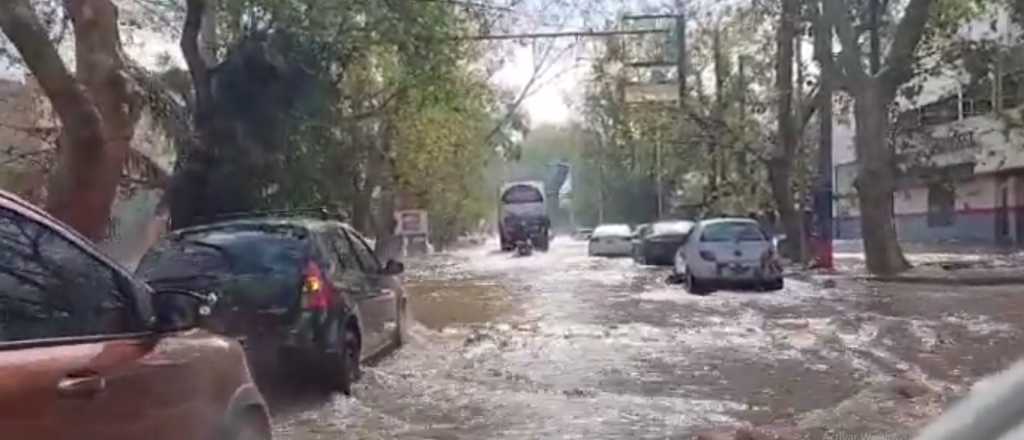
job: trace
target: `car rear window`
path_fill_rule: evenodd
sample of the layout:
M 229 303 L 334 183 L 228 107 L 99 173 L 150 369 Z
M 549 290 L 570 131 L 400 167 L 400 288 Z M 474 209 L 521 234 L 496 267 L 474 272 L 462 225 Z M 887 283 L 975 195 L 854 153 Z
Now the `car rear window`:
M 597 227 L 592 235 L 595 237 L 625 237 L 631 235 L 631 231 L 628 225 L 604 225 L 604 226 Z
M 757 224 L 744 222 L 724 222 L 711 224 L 706 226 L 701 237 L 701 242 L 727 242 L 766 241 L 767 237 Z
M 515 186 L 506 190 L 502 198 L 502 201 L 507 204 L 530 203 L 536 203 L 543 202 L 543 196 L 540 191 L 533 187 L 524 185 L 522 186 Z
M 657 223 L 653 225 L 651 235 L 661 236 L 662 235 L 685 236 L 689 233 L 693 226 L 693 224 L 689 222 L 665 222 L 663 223 Z
M 166 239 L 145 254 L 136 272 L 148 281 L 156 281 L 207 275 L 252 275 L 257 274 L 298 276 L 307 257 L 307 247 L 302 237 L 286 230 L 271 231 L 251 230 L 214 230 Z

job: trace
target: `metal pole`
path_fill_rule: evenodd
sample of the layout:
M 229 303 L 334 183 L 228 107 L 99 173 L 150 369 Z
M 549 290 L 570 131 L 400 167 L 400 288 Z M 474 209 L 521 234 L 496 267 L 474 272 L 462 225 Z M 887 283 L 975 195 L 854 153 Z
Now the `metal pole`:
M 660 132 L 655 139 L 655 174 L 657 203 L 657 209 L 658 219 L 661 220 L 664 214 L 663 209 L 663 193 L 661 161 L 661 145 Z
M 687 92 L 686 88 L 687 86 L 687 47 L 686 40 L 687 32 L 686 15 L 687 13 L 685 0 L 676 0 L 677 10 L 678 14 L 676 17 L 676 29 L 678 50 L 677 59 L 678 93 L 679 106 L 682 111 L 685 107 L 685 99 Z
M 820 91 L 818 116 L 820 124 L 819 140 L 820 144 L 818 170 L 818 190 L 815 199 L 815 210 L 818 214 L 818 226 L 819 236 L 817 264 L 821 268 L 834 269 L 833 246 L 833 201 L 834 175 L 832 159 L 833 149 L 833 85 L 830 72 L 833 68 L 831 26 L 824 29 L 819 29 L 815 36 L 815 51 L 823 73 L 820 77 Z
M 463 41 L 505 40 L 514 39 L 533 39 L 556 38 L 570 38 L 603 37 L 625 35 L 665 34 L 669 32 L 667 29 L 641 29 L 637 30 L 601 31 L 576 31 L 533 33 L 505 34 L 468 35 L 462 36 L 451 36 L 450 40 Z

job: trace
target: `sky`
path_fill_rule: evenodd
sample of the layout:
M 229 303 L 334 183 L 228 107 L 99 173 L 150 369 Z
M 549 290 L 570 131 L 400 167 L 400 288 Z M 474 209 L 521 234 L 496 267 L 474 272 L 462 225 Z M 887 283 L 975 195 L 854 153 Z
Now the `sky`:
M 573 50 L 566 56 L 560 57 L 549 66 L 538 78 L 522 105 L 529 116 L 532 127 L 547 124 L 565 124 L 573 118 L 572 102 L 581 95 L 587 68 L 586 63 L 577 60 Z M 530 47 L 516 49 L 511 57 L 511 61 L 498 71 L 494 78 L 496 84 L 508 88 L 520 93 L 532 77 L 534 57 Z
M 574 118 L 573 104 L 581 98 L 589 65 L 583 56 L 582 42 L 568 38 L 556 40 L 534 40 L 541 47 L 552 44 L 556 45 L 555 57 L 544 64 L 544 68 L 521 106 L 529 116 L 532 126 L 567 123 Z M 509 12 L 509 28 L 505 30 L 510 32 L 561 31 L 585 29 L 600 29 L 621 10 L 644 12 L 663 11 L 676 0 L 524 0 L 514 2 L 517 6 Z M 144 66 L 155 66 L 163 54 L 170 54 L 174 64 L 184 64 L 175 40 L 150 29 L 134 29 L 123 33 L 126 52 Z M 533 76 L 534 57 L 530 46 L 516 45 L 506 63 L 491 79 L 497 85 L 519 94 Z M 0 65 L 0 77 L 19 78 L 23 75 L 21 69 Z M 481 3 L 506 4 L 509 0 L 488 0 Z M 119 6 L 130 9 L 135 3 L 122 1 Z M 67 55 L 73 53 L 68 46 L 63 52 Z M 698 3 L 706 0 L 689 0 Z M 69 65 L 74 61 L 68 59 Z
M 602 29 L 610 22 L 614 22 L 618 14 L 625 12 L 633 14 L 674 12 L 680 0 L 523 0 L 514 14 L 521 14 L 514 27 L 517 32 L 542 32 Z M 589 67 L 585 50 L 580 40 L 561 39 L 556 42 L 560 47 L 573 47 L 573 49 L 557 57 L 546 74 L 523 103 L 523 107 L 530 116 L 532 126 L 566 123 L 574 119 L 573 103 L 581 98 Z M 534 58 L 530 47 L 518 47 L 511 59 L 494 78 L 498 85 L 520 91 L 529 82 L 533 69 Z M 714 11 L 725 6 L 740 4 L 744 0 L 683 0 L 691 11 Z M 490 0 L 494 3 L 501 3 L 508 0 Z

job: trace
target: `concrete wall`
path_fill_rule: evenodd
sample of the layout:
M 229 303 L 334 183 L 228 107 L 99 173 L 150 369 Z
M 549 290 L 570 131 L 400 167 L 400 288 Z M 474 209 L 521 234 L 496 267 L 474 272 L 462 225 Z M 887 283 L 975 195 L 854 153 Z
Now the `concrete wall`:
M 1001 182 L 1005 182 L 1009 190 L 1009 216 L 1011 241 L 1024 245 L 1024 224 L 1018 227 L 1018 222 L 1024 221 L 1024 174 L 1001 179 L 994 175 L 978 176 L 970 180 L 958 183 L 955 189 L 956 195 L 955 205 L 956 211 L 952 224 L 948 226 L 928 226 L 928 189 L 924 187 L 914 187 L 898 191 L 895 195 L 896 222 L 898 235 L 902 241 L 927 243 L 950 242 L 969 244 L 996 244 L 996 229 L 997 203 Z M 854 215 L 837 215 L 834 226 L 837 239 L 861 239 L 860 217 Z
M 927 214 L 896 215 L 896 221 L 898 236 L 901 241 L 924 243 L 936 243 L 951 242 L 967 244 L 995 244 L 995 211 L 977 211 L 975 212 L 957 212 L 952 226 L 934 227 L 927 225 Z M 860 217 L 844 217 L 835 219 L 835 238 L 842 239 L 862 239 Z

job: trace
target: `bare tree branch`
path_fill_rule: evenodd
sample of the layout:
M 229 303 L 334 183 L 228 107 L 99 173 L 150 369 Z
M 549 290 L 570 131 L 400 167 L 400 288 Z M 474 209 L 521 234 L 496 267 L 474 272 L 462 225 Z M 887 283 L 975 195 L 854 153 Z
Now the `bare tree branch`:
M 797 131 L 802 134 L 818 110 L 818 102 L 821 98 L 821 90 L 816 88 L 799 104 L 801 119 L 798 123 L 799 123 Z
M 199 45 L 199 37 L 204 11 L 207 5 L 205 0 L 187 0 L 186 16 L 181 38 L 180 45 L 193 82 L 196 102 L 196 109 L 195 116 L 197 123 L 207 115 L 199 115 L 209 109 L 212 99 L 212 92 L 209 67 L 203 57 Z
M 828 0 L 820 1 L 822 10 L 815 14 L 813 19 L 814 21 L 816 32 L 820 32 L 824 29 L 828 34 L 826 38 L 829 43 L 828 48 L 821 54 L 817 56 L 825 56 L 834 57 L 831 43 L 833 40 L 831 21 L 826 16 L 824 12 L 825 4 Z M 836 68 L 835 63 L 832 62 L 824 64 L 824 68 L 828 70 L 820 73 L 823 75 L 828 75 L 840 84 L 849 84 L 850 78 L 840 69 Z
M 887 55 L 884 70 L 878 74 L 889 94 L 894 94 L 899 86 L 910 80 L 913 76 L 914 55 L 923 36 L 930 14 L 932 0 L 910 0 L 897 27 L 893 42 Z
M 84 89 L 70 73 L 45 30 L 38 21 L 32 6 L 28 0 L 9 0 L 4 7 L 0 8 L 0 28 L 18 50 L 22 58 L 50 100 L 68 136 L 75 136 L 68 141 L 77 145 L 90 146 L 98 150 L 103 146 L 99 113 L 86 96 Z
M 839 63 L 844 71 L 844 76 L 848 82 L 854 83 L 849 85 L 855 87 L 869 79 L 862 62 L 862 55 L 857 36 L 853 29 L 845 3 L 841 0 L 823 0 L 825 19 L 831 22 L 836 34 L 840 41 L 842 49 L 839 56 Z

